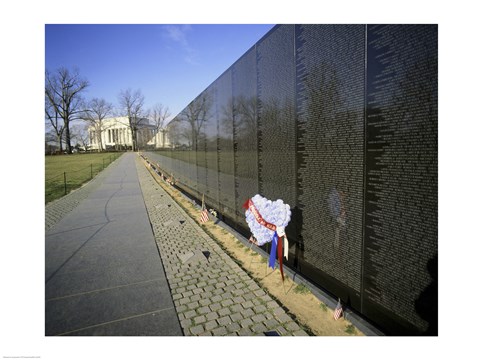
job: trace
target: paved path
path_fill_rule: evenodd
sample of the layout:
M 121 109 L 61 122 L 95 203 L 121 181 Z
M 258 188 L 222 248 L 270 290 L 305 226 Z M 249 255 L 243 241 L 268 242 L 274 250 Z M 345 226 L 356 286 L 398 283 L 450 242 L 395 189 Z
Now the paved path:
M 45 335 L 183 335 L 181 330 L 161 261 L 153 236 L 139 183 L 135 164 L 136 154 L 128 152 L 111 165 L 89 185 L 46 208 L 46 224 L 45 275 Z
M 59 220 L 53 220 L 50 214 L 61 213 L 62 200 L 46 208 L 46 292 L 46 335 L 188 335 L 307 335 L 293 319 L 244 271 L 179 207 L 157 183 L 136 154 L 126 153 L 82 190 L 86 194 L 73 205 L 68 195 L 63 202 L 70 202 L 69 213 Z

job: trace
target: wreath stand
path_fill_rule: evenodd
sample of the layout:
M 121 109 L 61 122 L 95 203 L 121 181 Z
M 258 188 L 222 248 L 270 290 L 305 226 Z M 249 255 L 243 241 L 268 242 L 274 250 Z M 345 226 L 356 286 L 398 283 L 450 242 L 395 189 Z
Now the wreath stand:
M 265 277 L 267 276 L 269 264 L 269 259 L 267 258 L 265 270 Z M 267 253 L 268 255 L 271 249 L 271 242 L 267 243 Z M 287 294 L 287 292 L 285 288 L 285 284 L 283 279 L 282 278 L 282 282 L 284 293 Z M 249 245 L 249 250 L 252 250 L 254 243 L 255 242 L 251 242 L 250 247 Z M 253 255 L 252 258 L 248 267 L 250 269 L 253 262 Z M 278 261 L 279 260 L 275 260 L 275 266 L 277 265 Z M 273 268 L 272 273 L 275 272 L 276 269 L 274 269 Z M 258 263 L 260 262 L 256 262 L 254 263 Z

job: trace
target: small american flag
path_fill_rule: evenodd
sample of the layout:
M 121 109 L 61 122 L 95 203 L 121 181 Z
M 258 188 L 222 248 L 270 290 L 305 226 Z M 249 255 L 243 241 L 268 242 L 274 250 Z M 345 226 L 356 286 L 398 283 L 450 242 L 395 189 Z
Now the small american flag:
M 200 217 L 200 222 L 203 223 L 208 221 L 209 220 L 208 211 L 205 205 L 204 199 L 204 195 L 202 195 L 202 209 Z
M 339 299 L 337 305 L 334 312 L 334 319 L 337 320 L 342 316 L 342 313 L 343 311 L 341 303 L 340 298 Z
M 208 213 L 207 209 L 204 209 L 201 213 L 200 222 L 205 223 L 203 222 L 207 222 L 209 220 Z

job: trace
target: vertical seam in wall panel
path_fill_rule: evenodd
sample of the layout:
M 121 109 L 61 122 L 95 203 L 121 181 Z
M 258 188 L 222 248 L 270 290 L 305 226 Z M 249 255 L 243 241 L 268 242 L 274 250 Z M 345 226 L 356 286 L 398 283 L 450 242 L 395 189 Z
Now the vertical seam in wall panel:
M 293 35 L 294 71 L 294 103 L 295 139 L 295 155 L 294 159 L 295 173 L 295 204 L 290 207 L 297 208 L 297 219 L 295 219 L 294 229 L 295 239 L 295 260 L 293 261 L 292 268 L 299 271 L 300 267 L 298 259 L 298 253 L 300 245 L 300 235 L 303 229 L 299 227 L 297 221 L 300 211 L 300 202 L 299 198 L 300 190 L 299 190 L 301 182 L 303 186 L 303 179 L 301 179 L 299 162 L 298 158 L 299 154 L 298 148 L 299 140 L 299 126 L 300 122 L 299 117 L 299 109 L 298 80 L 298 54 L 296 50 L 297 31 L 299 26 L 306 26 L 302 24 L 294 24 Z
M 237 210 L 238 210 L 237 205 L 236 186 L 237 182 L 236 171 L 236 161 L 235 138 L 235 110 L 234 87 L 234 70 L 235 64 L 230 69 L 231 76 L 230 82 L 231 80 L 231 88 L 232 110 L 232 144 L 233 166 L 233 187 L 234 207 L 233 218 L 234 228 L 238 231 Z
M 257 187 L 256 186 L 257 193 L 260 193 L 260 178 L 259 172 L 260 174 L 259 168 L 260 164 L 259 155 L 259 140 L 258 131 L 259 127 L 258 120 L 258 106 L 259 102 L 258 93 L 258 72 L 257 55 L 258 57 L 257 50 L 257 43 L 255 43 L 255 100 L 255 114 L 254 114 L 256 130 L 256 152 L 255 150 L 257 165 L 257 180 L 256 178 L 257 185 L 256 183 Z
M 255 113 L 256 126 L 257 148 L 256 155 L 257 153 L 257 187 L 258 193 L 261 193 L 260 178 L 260 141 L 259 130 L 260 132 L 259 123 L 259 113 L 260 115 L 259 108 L 260 104 L 259 91 L 259 83 L 260 79 L 258 65 L 258 41 L 255 45 L 255 61 L 256 83 L 255 92 L 256 100 Z
M 366 175 L 367 141 L 367 69 L 368 63 L 367 59 L 368 43 L 368 24 L 365 25 L 364 48 L 364 142 L 363 165 L 363 203 L 362 226 L 361 249 L 361 268 L 360 291 L 360 312 L 363 313 L 364 291 L 364 280 L 365 258 L 364 259 L 365 251 L 365 239 L 366 217 Z
M 199 174 L 198 157 L 198 153 L 199 151 L 198 146 L 199 136 L 201 129 L 201 128 L 197 131 L 195 128 L 195 132 L 197 132 L 196 136 L 195 149 L 194 153 L 195 155 L 195 177 L 194 186 L 191 186 L 194 188 L 194 192 L 198 195 L 195 196 L 198 198 L 200 197 L 199 186 Z M 200 95 L 200 96 L 205 93 L 203 91 Z M 203 95 L 204 100 L 206 95 Z
M 297 64 L 296 41 L 296 24 L 293 24 L 293 64 L 294 70 L 293 81 L 294 105 L 293 103 L 294 115 L 294 148 L 295 150 L 294 159 L 295 177 L 294 194 L 295 203 L 292 207 L 298 206 L 298 164 L 297 155 L 298 133 L 298 111 L 297 104 L 298 106 L 297 85 Z
M 220 139 L 219 130 L 218 107 L 218 84 L 216 84 L 215 87 L 214 91 L 215 103 L 215 108 L 216 130 L 217 140 L 216 138 L 217 162 L 217 172 L 216 170 L 217 176 L 216 174 L 217 180 L 216 182 L 217 186 L 217 195 L 216 193 L 218 203 L 218 207 L 221 214 L 224 212 L 221 206 L 220 195 L 220 161 L 219 143 Z

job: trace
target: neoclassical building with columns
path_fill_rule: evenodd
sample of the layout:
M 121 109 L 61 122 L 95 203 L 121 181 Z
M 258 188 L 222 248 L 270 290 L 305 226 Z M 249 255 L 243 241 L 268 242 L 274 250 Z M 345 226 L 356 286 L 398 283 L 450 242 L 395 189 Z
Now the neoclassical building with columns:
M 127 149 L 132 149 L 132 134 L 127 117 L 115 117 L 111 118 L 107 118 L 96 124 L 88 127 L 88 131 L 90 146 L 90 150 L 98 150 L 101 148 L 104 150 L 118 149 L 116 150 Z M 164 148 L 170 146 L 166 130 L 162 129 L 156 133 L 155 126 L 151 124 L 147 118 L 144 118 L 139 121 L 137 132 L 137 144 L 139 148 Z

